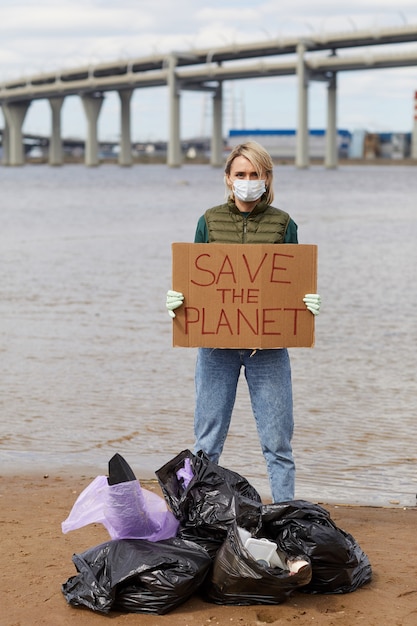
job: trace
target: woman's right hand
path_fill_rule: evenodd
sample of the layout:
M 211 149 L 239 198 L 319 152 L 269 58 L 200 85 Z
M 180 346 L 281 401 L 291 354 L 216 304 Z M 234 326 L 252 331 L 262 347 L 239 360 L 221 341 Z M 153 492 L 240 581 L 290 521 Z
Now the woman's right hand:
M 166 307 L 171 318 L 175 318 L 176 316 L 174 310 L 181 306 L 184 301 L 184 295 L 180 292 L 172 290 L 168 290 L 166 297 Z

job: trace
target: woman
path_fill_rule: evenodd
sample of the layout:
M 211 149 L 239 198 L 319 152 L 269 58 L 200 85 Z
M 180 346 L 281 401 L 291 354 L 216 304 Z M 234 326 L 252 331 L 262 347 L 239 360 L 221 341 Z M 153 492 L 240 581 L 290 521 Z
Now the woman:
M 287 349 L 273 349 L 255 350 L 249 349 L 225 349 L 199 348 L 195 375 L 196 395 L 195 418 L 195 453 L 202 449 L 214 463 L 219 460 L 229 428 L 240 372 L 243 367 L 248 386 L 252 406 L 262 450 L 267 466 L 273 501 L 280 502 L 294 500 L 295 468 L 292 451 L 293 413 L 291 370 Z M 287 213 L 271 206 L 273 199 L 273 164 L 270 156 L 264 148 L 255 142 L 248 142 L 235 147 L 227 159 L 225 170 L 225 182 L 229 191 L 227 202 L 207 210 L 198 221 L 194 243 L 297 243 L 297 226 Z M 167 294 L 166 306 L 171 317 L 175 317 L 174 310 L 183 304 L 184 294 L 170 290 Z M 320 295 L 308 293 L 303 300 L 312 314 L 317 315 L 320 309 Z

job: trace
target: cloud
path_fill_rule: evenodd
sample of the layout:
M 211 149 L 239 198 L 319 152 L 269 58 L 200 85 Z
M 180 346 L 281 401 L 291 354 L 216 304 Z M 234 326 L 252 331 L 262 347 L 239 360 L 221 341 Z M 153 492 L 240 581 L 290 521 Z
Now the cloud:
M 205 7 L 196 12 L 195 18 L 201 22 L 226 22 L 230 23 L 243 22 L 249 23 L 257 22 L 262 19 L 263 11 L 256 8 L 247 8 L 241 7 L 237 9 L 233 7 L 228 7 L 224 6 L 217 8 L 211 6 L 209 7 Z
M 81 5 L 74 7 L 64 2 L 65 6 L 59 5 L 50 6 L 40 5 L 34 10 L 27 9 L 23 11 L 17 5 L 2 9 L 0 25 L 0 35 L 9 40 L 21 40 L 28 36 L 32 38 L 49 37 L 54 39 L 58 37 L 70 38 L 90 37 L 107 35 L 116 36 L 132 32 L 146 31 L 155 26 L 156 16 L 150 13 L 145 13 L 129 8 L 119 8 L 111 7 L 100 10 L 88 5 Z

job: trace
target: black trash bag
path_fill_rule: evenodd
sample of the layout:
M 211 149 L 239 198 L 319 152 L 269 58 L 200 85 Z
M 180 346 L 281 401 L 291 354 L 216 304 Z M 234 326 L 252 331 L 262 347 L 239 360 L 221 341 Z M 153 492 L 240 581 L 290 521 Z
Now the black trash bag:
M 155 473 L 169 507 L 181 524 L 176 536 L 196 542 L 205 548 L 213 557 L 226 538 L 229 527 L 234 523 L 254 533 L 260 528 L 262 508 L 261 497 L 244 477 L 213 462 L 201 451 L 195 455 L 188 450 L 184 450 Z M 190 469 L 190 475 L 187 481 L 182 478 L 181 474 L 188 465 Z
M 207 574 L 213 560 L 201 546 L 175 538 L 155 542 L 144 540 L 126 539 L 109 541 L 80 554 L 75 554 L 72 560 L 79 574 L 69 578 L 62 586 L 62 591 L 69 605 L 86 607 L 94 611 L 107 614 L 111 611 L 157 614 L 164 614 L 186 601 L 199 587 Z
M 298 555 L 305 563 L 296 573 L 292 573 L 287 569 L 276 567 L 266 567 L 254 558 L 243 545 L 237 528 L 235 524 L 229 528 L 226 539 L 216 554 L 211 572 L 204 582 L 201 590 L 207 600 L 214 603 L 227 605 L 280 604 L 284 602 L 293 591 L 309 583 L 312 575 L 311 563 L 307 556 Z
M 133 470 L 124 458 L 118 452 L 108 461 L 108 484 L 113 485 L 136 480 L 136 477 Z
M 266 505 L 263 508 L 261 535 L 277 543 L 279 549 L 290 556 L 301 552 L 310 558 L 312 566 L 312 580 L 301 591 L 308 593 L 322 593 L 331 594 L 352 592 L 371 580 L 372 576 L 372 571 L 368 556 L 363 551 L 351 535 L 337 527 L 331 518 L 329 512 L 320 506 L 303 500 L 297 500 L 289 502 Z

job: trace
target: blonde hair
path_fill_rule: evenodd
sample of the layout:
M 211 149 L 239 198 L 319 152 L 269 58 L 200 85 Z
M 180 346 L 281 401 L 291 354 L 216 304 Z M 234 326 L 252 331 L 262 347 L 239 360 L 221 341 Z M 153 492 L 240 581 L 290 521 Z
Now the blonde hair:
M 273 184 L 273 163 L 270 155 L 261 145 L 254 141 L 250 141 L 245 143 L 235 146 L 227 158 L 225 168 L 225 175 L 230 176 L 231 167 L 235 158 L 241 156 L 249 160 L 254 167 L 257 173 L 259 178 L 265 179 L 266 192 L 265 193 L 265 201 L 271 205 L 274 197 Z M 230 193 L 231 197 L 234 194 Z

